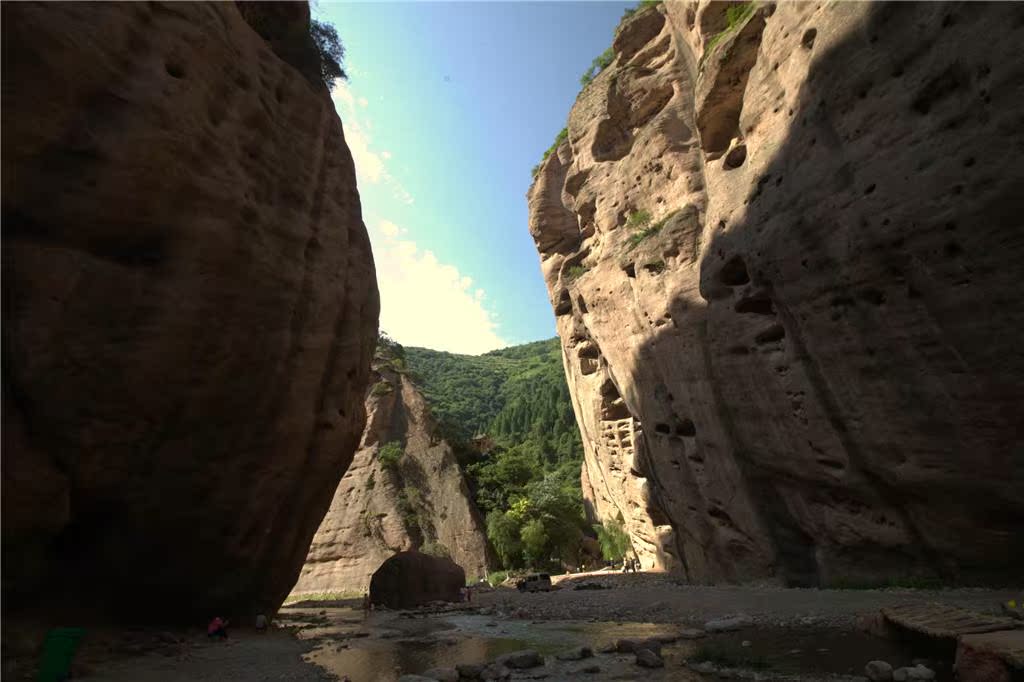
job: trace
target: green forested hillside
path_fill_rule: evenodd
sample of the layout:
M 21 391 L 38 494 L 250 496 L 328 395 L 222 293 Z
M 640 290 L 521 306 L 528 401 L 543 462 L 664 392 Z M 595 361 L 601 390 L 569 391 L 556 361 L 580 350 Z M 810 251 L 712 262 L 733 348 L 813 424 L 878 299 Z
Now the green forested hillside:
M 541 565 L 558 558 L 574 560 L 584 525 L 579 477 L 582 458 L 582 447 L 562 367 L 560 344 L 556 338 L 498 350 L 479 356 L 460 355 L 414 347 L 404 349 L 408 367 L 427 398 L 446 438 L 454 444 L 470 481 L 478 506 L 487 516 L 489 537 L 506 566 Z M 478 450 L 469 443 L 477 435 L 487 435 L 494 443 Z

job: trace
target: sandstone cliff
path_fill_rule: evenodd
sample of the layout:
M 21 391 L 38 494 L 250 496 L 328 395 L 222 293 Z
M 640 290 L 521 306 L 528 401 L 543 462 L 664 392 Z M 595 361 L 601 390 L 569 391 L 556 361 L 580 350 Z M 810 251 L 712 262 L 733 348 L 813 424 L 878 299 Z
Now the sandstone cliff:
M 490 560 L 484 524 L 474 504 L 462 472 L 450 445 L 437 434 L 437 427 L 425 399 L 405 373 L 396 370 L 394 358 L 379 357 L 374 364 L 374 383 L 366 398 L 367 423 L 358 452 L 336 490 L 332 504 L 317 531 L 293 593 L 297 595 L 330 592 L 361 592 L 369 588 L 371 575 L 390 557 L 400 551 L 419 549 L 446 554 L 464 569 L 471 581 L 485 576 Z
M 644 565 L 681 572 L 693 581 L 730 581 L 768 577 L 792 584 L 831 584 L 923 576 L 970 580 L 1013 580 L 1024 562 L 1024 413 L 1023 303 L 1017 294 L 1024 250 L 1024 156 L 1024 65 L 1017 55 L 1024 40 L 1024 8 L 1014 4 L 794 3 L 743 5 L 705 1 L 666 3 L 634 13 L 615 32 L 614 61 L 581 92 L 568 118 L 568 138 L 542 164 L 529 194 L 530 222 L 552 301 L 585 450 L 583 489 L 599 518 L 624 517 Z
M 129 614 L 133 621 L 249 614 L 276 609 L 296 579 L 313 534 L 354 451 L 364 424 L 363 398 L 376 331 L 378 300 L 370 245 L 363 225 L 353 163 L 319 70 L 305 3 L 235 5 L 230 3 L 20 3 L 3 5 L 3 554 L 5 610 L 21 604 L 96 617 Z

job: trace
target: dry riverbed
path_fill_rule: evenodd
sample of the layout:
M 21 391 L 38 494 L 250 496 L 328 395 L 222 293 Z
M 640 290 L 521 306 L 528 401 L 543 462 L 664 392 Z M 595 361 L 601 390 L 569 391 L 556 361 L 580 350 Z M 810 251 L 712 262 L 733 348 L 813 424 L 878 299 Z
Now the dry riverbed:
M 270 634 L 235 630 L 227 642 L 209 642 L 201 631 L 173 632 L 91 633 L 80 652 L 77 679 L 113 682 L 191 680 L 318 680 L 347 678 L 352 682 L 385 682 L 432 669 L 493 662 L 503 655 L 528 648 L 544 658 L 544 665 L 509 671 L 512 680 L 716 680 L 723 675 L 745 679 L 855 680 L 869 660 L 884 659 L 898 667 L 928 659 L 939 681 L 952 679 L 947 661 L 905 643 L 877 638 L 856 630 L 857 616 L 891 605 L 913 602 L 939 602 L 983 612 L 996 613 L 999 603 L 1020 593 L 978 589 L 929 591 L 907 590 L 809 590 L 766 587 L 704 587 L 679 585 L 667 576 L 652 574 L 594 574 L 564 579 L 552 593 L 524 594 L 508 589 L 474 593 L 472 603 L 402 612 L 378 610 L 365 617 L 355 601 L 303 602 L 283 607 Z M 634 652 L 600 652 L 620 639 L 659 640 L 661 667 L 641 668 Z M 558 657 L 583 647 L 593 649 L 594 655 L 567 661 Z M 715 620 L 726 629 L 697 638 L 689 631 L 715 627 Z M 698 658 L 712 660 L 697 667 Z

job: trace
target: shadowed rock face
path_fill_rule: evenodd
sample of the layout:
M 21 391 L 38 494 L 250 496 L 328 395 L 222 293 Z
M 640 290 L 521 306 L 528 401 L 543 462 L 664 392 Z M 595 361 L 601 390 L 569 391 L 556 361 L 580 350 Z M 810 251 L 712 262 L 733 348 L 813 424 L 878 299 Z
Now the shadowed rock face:
M 366 397 L 367 424 L 357 453 L 337 488 L 330 507 L 314 537 L 293 595 L 335 592 L 364 592 L 368 587 L 372 576 L 382 563 L 397 552 L 429 546 L 445 550 L 472 581 L 484 577 L 491 562 L 485 528 L 451 446 L 439 435 L 425 398 L 405 374 L 378 360 L 372 373 L 376 381 Z M 385 465 L 379 458 L 382 447 L 390 443 L 400 444 L 405 452 L 395 465 Z
M 393 556 L 383 563 L 373 574 L 370 584 L 369 595 L 373 604 L 382 604 L 392 609 L 404 609 L 413 608 L 434 601 L 459 602 L 461 588 L 466 584 L 464 570 L 450 560 L 410 551 L 404 551 Z
M 529 195 L 531 222 L 564 349 L 565 366 L 584 441 L 584 493 L 599 518 L 624 517 L 645 566 L 679 571 L 695 582 L 772 577 L 791 584 L 832 584 L 914 576 L 1003 581 L 1016 577 L 1024 549 L 1024 443 L 1020 428 L 1024 398 L 1024 358 L 1018 348 L 1024 305 L 1015 294 L 1021 274 L 1024 167 L 1019 123 L 1024 113 L 1024 66 L 1014 56 L 1024 36 L 1024 12 L 1015 5 L 785 3 L 758 7 L 728 29 L 727 2 L 673 2 L 639 12 L 621 26 L 614 43 L 617 59 L 580 94 L 568 118 L 568 140 L 542 166 Z
M 248 6 L 244 16 L 234 4 L 54 4 L 3 6 L 3 544 L 5 609 L 27 604 L 99 617 L 129 614 L 138 621 L 273 611 L 298 576 L 309 542 L 358 443 L 364 420 L 363 398 L 376 331 L 378 300 L 370 247 L 362 220 L 352 160 L 326 90 L 310 70 L 307 6 Z M 263 10 L 280 30 L 269 44 L 257 34 Z

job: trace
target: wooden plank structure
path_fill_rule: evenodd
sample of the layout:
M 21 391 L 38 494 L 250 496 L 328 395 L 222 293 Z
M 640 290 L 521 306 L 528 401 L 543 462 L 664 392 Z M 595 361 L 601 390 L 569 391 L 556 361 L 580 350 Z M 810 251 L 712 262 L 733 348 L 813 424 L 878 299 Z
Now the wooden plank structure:
M 1013 630 L 1019 626 L 1020 622 L 1008 617 L 981 614 L 956 607 L 934 603 L 915 603 L 883 608 L 881 612 L 888 622 L 898 627 L 932 637 L 956 639 L 962 635 L 985 633 L 1006 630 Z

